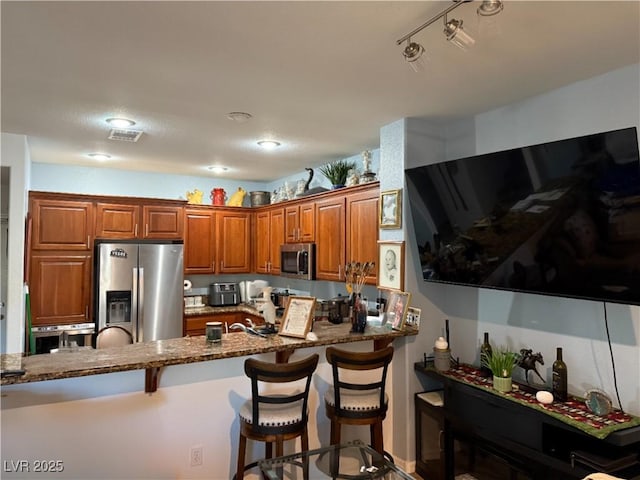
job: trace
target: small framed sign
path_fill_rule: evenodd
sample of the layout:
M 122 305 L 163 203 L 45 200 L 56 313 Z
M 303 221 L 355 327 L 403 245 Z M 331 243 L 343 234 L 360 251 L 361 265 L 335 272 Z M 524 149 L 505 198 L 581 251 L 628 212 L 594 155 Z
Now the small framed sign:
M 316 297 L 294 296 L 290 296 L 289 301 L 286 307 L 279 332 L 280 335 L 301 338 L 305 338 L 310 329 L 315 309 Z
M 396 190 L 388 190 L 380 193 L 379 208 L 379 227 L 382 229 L 398 229 L 401 227 L 402 211 L 402 189 Z

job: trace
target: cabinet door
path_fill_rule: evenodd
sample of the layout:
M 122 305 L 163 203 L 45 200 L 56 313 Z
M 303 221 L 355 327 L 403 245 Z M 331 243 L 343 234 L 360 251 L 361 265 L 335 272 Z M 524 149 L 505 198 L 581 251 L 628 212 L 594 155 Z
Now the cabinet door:
M 315 238 L 315 201 L 303 204 L 285 207 L 285 239 L 286 243 L 308 242 L 313 242 Z
M 143 208 L 143 221 L 144 229 L 142 233 L 142 238 L 147 239 L 183 239 L 184 224 L 184 211 L 183 207 L 177 206 L 144 205 Z
M 345 201 L 344 196 L 316 202 L 316 278 L 321 280 L 340 281 L 344 279 L 343 270 L 345 262 Z
M 314 242 L 315 238 L 315 201 L 299 205 L 299 227 L 300 241 L 305 242 Z
M 44 255 L 34 254 L 31 259 L 30 288 L 32 322 L 33 326 L 91 322 L 89 308 L 91 296 L 91 255 L 85 254 Z
M 224 211 L 219 211 L 217 214 L 217 230 L 216 234 L 217 246 L 217 262 L 215 273 L 249 273 L 251 269 L 250 228 L 250 213 L 245 211 L 234 212 Z
M 96 203 L 96 238 L 113 239 L 133 239 L 137 238 L 139 233 L 140 205 L 128 204 Z
M 378 246 L 377 248 L 378 232 L 378 224 L 377 220 L 379 200 L 379 193 L 375 190 L 346 195 L 346 258 L 347 262 L 378 262 Z M 373 273 L 365 279 L 367 284 L 376 284 L 376 269 L 373 269 Z
M 285 221 L 284 225 L 285 229 L 285 239 L 286 243 L 294 243 L 298 242 L 299 214 L 299 208 L 296 204 L 292 206 L 287 206 L 285 209 Z
M 184 274 L 210 274 L 214 273 L 215 255 L 215 212 L 212 210 L 194 209 L 185 209 L 185 226 L 184 231 L 185 235 L 184 252 Z
M 94 211 L 92 202 L 82 201 L 72 201 L 52 199 L 39 199 L 32 199 L 30 209 L 33 220 L 32 242 L 31 249 L 36 250 L 90 250 L 92 246 L 92 234 L 94 226 Z
M 276 275 L 280 274 L 281 268 L 280 247 L 285 241 L 285 211 L 281 208 L 270 211 L 270 227 L 269 247 L 270 251 L 269 256 L 270 260 L 269 273 Z M 262 239 L 258 238 L 255 240 L 259 243 Z
M 262 211 L 256 214 L 256 232 L 254 237 L 255 257 L 255 267 L 256 273 L 269 273 L 269 265 L 271 257 L 271 244 L 270 240 L 271 234 L 271 216 L 269 211 Z

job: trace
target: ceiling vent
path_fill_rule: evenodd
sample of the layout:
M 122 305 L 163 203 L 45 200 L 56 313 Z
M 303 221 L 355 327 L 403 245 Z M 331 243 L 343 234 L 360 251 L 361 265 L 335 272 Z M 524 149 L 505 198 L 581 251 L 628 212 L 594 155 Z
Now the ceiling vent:
M 130 142 L 137 142 L 143 132 L 138 130 L 122 129 L 112 129 L 107 139 L 114 140 Z

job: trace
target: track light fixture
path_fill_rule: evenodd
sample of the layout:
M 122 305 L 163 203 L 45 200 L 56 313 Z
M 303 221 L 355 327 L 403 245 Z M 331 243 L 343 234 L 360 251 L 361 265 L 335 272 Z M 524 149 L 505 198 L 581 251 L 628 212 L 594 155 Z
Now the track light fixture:
M 444 33 L 446 36 L 447 40 L 464 51 L 471 47 L 475 44 L 475 40 L 463 30 L 463 20 L 450 19 L 448 22 L 445 14 L 444 21 Z
M 403 55 L 405 59 L 414 70 L 414 71 L 418 71 L 421 67 L 422 62 L 421 58 L 425 51 L 424 47 L 420 43 L 412 42 L 411 39 L 407 39 L 407 44 L 403 51 Z
M 427 21 L 412 31 L 397 40 L 397 45 L 408 42 L 403 51 L 403 55 L 406 61 L 416 70 L 414 63 L 421 57 L 425 50 L 421 44 L 411 40 L 413 36 L 434 23 L 441 18 L 443 18 L 445 27 L 444 32 L 448 41 L 465 51 L 475 44 L 475 40 L 463 29 L 463 21 L 455 19 L 447 20 L 447 15 L 452 11 L 465 3 L 469 3 L 474 0 L 452 0 L 452 4 L 444 10 Z M 491 16 L 500 13 L 503 9 L 503 2 L 500 0 L 483 0 L 477 11 L 478 16 Z

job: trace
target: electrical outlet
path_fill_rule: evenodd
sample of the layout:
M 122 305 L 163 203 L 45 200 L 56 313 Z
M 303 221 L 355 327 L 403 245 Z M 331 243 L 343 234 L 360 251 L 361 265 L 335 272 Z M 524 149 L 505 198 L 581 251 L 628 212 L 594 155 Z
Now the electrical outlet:
M 198 466 L 202 466 L 203 460 L 203 449 L 202 445 L 191 446 L 190 453 L 190 465 L 193 467 Z

